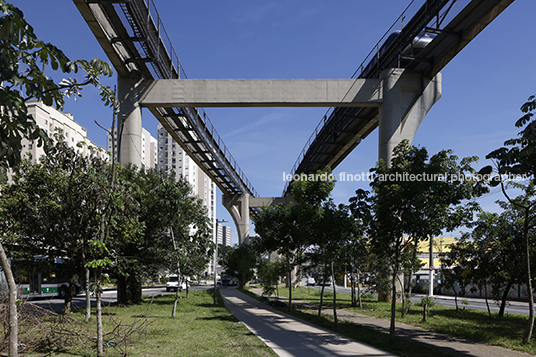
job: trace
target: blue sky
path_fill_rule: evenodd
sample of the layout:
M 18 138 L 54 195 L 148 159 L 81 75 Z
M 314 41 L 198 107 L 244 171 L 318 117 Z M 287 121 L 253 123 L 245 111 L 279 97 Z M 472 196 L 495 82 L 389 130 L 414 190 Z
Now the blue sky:
M 369 1 L 347 0 L 330 1 L 312 0 L 261 1 L 249 0 L 223 1 L 219 0 L 187 1 L 154 0 L 160 15 L 189 78 L 193 79 L 228 78 L 349 78 L 370 51 L 407 6 L 410 0 L 383 0 Z M 536 2 L 532 0 L 516 0 L 453 60 L 443 70 L 443 96 L 429 113 L 419 128 L 413 144 L 426 147 L 431 155 L 443 149 L 451 149 L 460 157 L 476 155 L 481 158 L 479 165 L 488 165 L 485 155 L 518 133 L 513 124 L 520 115 L 519 108 L 529 95 L 536 94 L 536 49 L 532 38 L 536 31 Z M 327 108 L 208 108 L 207 112 L 221 136 L 246 175 L 261 196 L 280 196 L 284 186 L 283 173 L 289 173 L 298 155 Z M 17 0 L 10 2 L 22 9 L 39 38 L 57 45 L 72 59 L 107 58 L 71 0 Z M 108 127 L 111 123 L 111 111 L 100 104 L 98 92 L 84 88 L 82 97 L 76 102 L 69 100 L 64 110 L 73 113 L 76 121 L 87 128 L 89 138 L 104 147 L 107 135 L 93 121 Z M 335 171 L 356 174 L 368 171 L 377 161 L 377 130 L 358 146 Z M 335 201 L 345 203 L 357 188 L 367 188 L 367 183 L 339 182 L 333 194 Z M 503 197 L 497 193 L 480 200 L 486 210 L 497 210 L 494 201 Z M 149 112 L 144 112 L 144 126 L 155 135 L 157 122 Z M 232 222 L 226 210 L 219 204 L 217 217 Z M 233 244 L 236 240 L 235 227 L 230 223 L 233 228 Z M 107 84 L 114 85 L 116 79 L 108 79 Z M 418 7 L 424 1 L 416 0 Z

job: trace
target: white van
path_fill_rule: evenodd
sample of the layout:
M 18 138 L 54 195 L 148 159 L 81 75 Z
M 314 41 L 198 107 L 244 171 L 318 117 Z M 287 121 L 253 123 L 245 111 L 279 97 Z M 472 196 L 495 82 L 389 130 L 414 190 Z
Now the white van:
M 185 277 L 181 279 L 181 282 L 179 282 L 179 277 L 176 275 L 170 275 L 166 284 L 166 290 L 167 292 L 172 291 L 179 291 L 186 290 L 187 286 L 188 278 Z

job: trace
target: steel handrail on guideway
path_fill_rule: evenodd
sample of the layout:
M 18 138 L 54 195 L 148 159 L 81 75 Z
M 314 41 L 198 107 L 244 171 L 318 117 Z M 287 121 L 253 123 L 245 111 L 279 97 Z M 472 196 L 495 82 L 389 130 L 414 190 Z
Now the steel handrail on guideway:
M 351 78 L 378 78 L 383 69 L 395 67 L 404 67 L 421 73 L 425 76 L 433 77 L 486 26 L 515 0 L 425 0 L 423 5 L 418 9 L 407 24 L 403 23 L 415 0 L 413 0 L 380 40 L 354 73 Z M 309 138 L 291 170 L 291 177 L 301 173 L 313 173 L 329 166 L 333 169 L 367 136 L 378 126 L 378 108 L 363 108 L 357 107 L 349 108 L 335 107 L 328 110 Z M 436 36 L 421 52 L 414 56 L 406 54 L 407 49 L 412 49 L 414 39 L 423 32 L 432 33 Z M 390 43 L 384 45 L 384 40 L 392 33 L 398 23 L 402 28 L 398 36 Z M 286 182 L 283 192 L 283 196 L 288 192 L 290 182 Z
M 169 79 L 188 78 L 166 31 L 153 0 L 72 0 L 75 4 L 106 53 L 120 76 L 136 75 L 146 79 Z M 152 112 L 185 151 L 216 184 L 225 195 L 238 195 L 246 193 L 259 197 L 257 193 L 231 154 L 205 112 L 202 108 L 179 108 L 165 107 L 151 109 Z

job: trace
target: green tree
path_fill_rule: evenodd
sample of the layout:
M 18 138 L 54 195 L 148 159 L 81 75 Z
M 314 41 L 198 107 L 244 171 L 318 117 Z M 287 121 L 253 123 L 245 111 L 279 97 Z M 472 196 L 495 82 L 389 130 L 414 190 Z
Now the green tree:
M 233 276 L 238 278 L 239 288 L 244 288 L 245 284 L 254 277 L 255 271 L 259 258 L 259 254 L 253 249 L 251 245 L 242 244 L 241 246 L 231 249 L 226 265 L 222 266 L 226 269 L 226 274 Z
M 263 294 L 268 295 L 273 295 L 275 292 L 279 299 L 279 293 L 278 288 L 279 282 L 282 277 L 286 275 L 286 262 L 282 259 L 276 259 L 272 261 L 267 258 L 262 258 L 258 267 L 258 274 L 259 282 L 263 289 Z
M 304 251 L 310 246 L 322 212 L 322 203 L 327 200 L 334 186 L 334 182 L 330 177 L 331 172 L 328 168 L 327 172 L 318 171 L 316 175 L 302 175 L 300 179 L 291 183 L 291 194 L 296 202 L 287 205 L 281 204 L 263 208 L 255 221 L 255 229 L 259 237 L 256 246 L 260 254 L 276 252 L 284 258 L 287 270 L 287 284 L 289 288 L 289 310 L 291 309 L 292 299 L 292 270 L 302 262 Z
M 518 134 L 517 138 L 510 139 L 504 142 L 505 146 L 491 152 L 485 157 L 493 161 L 497 175 L 489 182 L 493 186 L 501 185 L 502 191 L 508 202 L 515 206 L 522 214 L 523 255 L 525 275 L 529 298 L 529 318 L 523 342 L 528 343 L 532 337 L 534 325 L 534 293 L 532 281 L 531 256 L 530 249 L 533 237 L 532 231 L 536 225 L 536 190 L 535 186 L 536 174 L 536 122 L 533 118 L 536 108 L 536 96 L 531 96 L 521 107 L 522 117 L 516 121 L 515 126 L 522 129 Z M 508 186 L 514 187 L 524 192 L 519 196 L 513 199 L 507 191 Z M 487 166 L 480 171 L 484 174 L 490 174 L 493 170 L 493 166 Z M 525 183 L 514 180 L 519 177 L 526 177 Z
M 18 166 L 14 171 L 13 184 L 4 187 L 0 206 L 12 229 L 15 239 L 9 242 L 14 256 L 32 261 L 36 256 L 48 257 L 51 262 L 56 257 L 69 258 L 71 268 L 68 272 L 71 278 L 70 290 L 66 291 L 64 313 L 70 312 L 70 304 L 76 284 L 88 267 L 96 269 L 95 291 L 97 298 L 97 323 L 100 343 L 102 340 L 102 326 L 99 305 L 102 290 L 100 284 L 103 267 L 111 264 L 114 258 L 105 245 L 109 243 L 110 231 L 123 231 L 133 235 L 141 229 L 132 214 L 136 208 L 125 186 L 113 182 L 113 166 L 95 153 L 87 156 L 82 155 L 60 140 L 49 150 L 49 154 L 40 158 L 39 163 L 33 165 L 28 162 Z
M 363 309 L 361 297 L 362 293 L 361 289 L 362 283 L 362 273 L 369 263 L 367 258 L 369 257 L 368 251 L 370 246 L 367 238 L 361 234 L 359 230 L 357 230 L 345 241 L 341 251 L 341 262 L 345 269 L 345 273 L 349 273 L 351 288 L 351 306 L 354 307 L 358 306 Z M 353 224 L 356 225 L 355 219 Z
M 5 179 L 6 169 L 17 165 L 21 159 L 22 139 L 36 140 L 38 145 L 46 145 L 49 141 L 45 132 L 36 125 L 35 121 L 27 112 L 26 101 L 33 99 L 41 100 L 47 105 L 55 105 L 60 109 L 64 101 L 63 95 L 79 95 L 80 87 L 87 84 L 95 85 L 100 89 L 103 100 L 108 104 L 115 103 L 112 90 L 99 84 L 99 75 L 111 75 L 111 67 L 102 61 L 95 59 L 90 62 L 81 60 L 71 62 L 60 49 L 38 39 L 32 28 L 26 21 L 22 11 L 4 0 L 0 0 L 0 53 L 0 102 L 2 106 L 0 113 L 0 181 Z M 10 333 L 9 356 L 17 356 L 18 328 L 16 306 L 16 288 L 4 247 L 0 243 L 0 264 L 6 276 L 9 288 Z M 85 79 L 81 83 L 73 79 L 67 79 L 57 84 L 43 72 L 47 66 L 55 71 L 59 69 L 65 73 L 77 72 L 79 69 L 85 72 Z
M 270 254 L 274 251 L 284 258 L 287 280 L 290 284 L 291 279 L 291 274 L 294 267 L 300 263 L 300 258 L 307 246 L 307 236 L 300 231 L 296 213 L 293 205 L 276 204 L 275 206 L 266 207 L 260 212 L 255 221 L 255 230 L 259 237 L 258 242 L 255 246 L 258 250 L 260 254 Z M 290 285 L 289 302 L 289 310 L 291 309 L 292 289 L 292 283 Z
M 470 165 L 478 159 L 474 157 L 466 158 L 458 162 L 458 158 L 449 150 L 443 150 L 429 158 L 427 149 L 409 145 L 405 140 L 395 147 L 392 161 L 389 166 L 381 160 L 372 171 L 376 176 L 371 185 L 374 193 L 370 196 L 362 195 L 356 202 L 367 200 L 372 213 L 369 219 L 369 234 L 372 239 L 372 245 L 377 255 L 388 260 L 392 294 L 390 336 L 391 340 L 395 333 L 395 313 L 397 292 L 396 281 L 402 269 L 405 253 L 403 248 L 407 245 L 405 236 L 410 238 L 415 246 L 421 240 L 439 235 L 445 229 L 450 231 L 470 220 L 476 207 L 475 203 L 462 204 L 463 200 L 468 200 L 487 191 L 482 183 L 468 177 L 476 172 Z
M 146 276 L 157 274 L 160 269 L 167 269 L 182 276 L 197 274 L 207 263 L 213 248 L 211 240 L 211 231 L 205 208 L 200 200 L 192 195 L 191 188 L 187 183 L 181 180 L 175 182 L 171 177 L 129 166 L 119 169 L 119 179 L 127 185 L 138 207 L 136 219 L 143 227 L 139 235 L 133 235 L 129 229 L 119 232 L 113 241 L 113 250 L 117 252 L 117 268 L 115 272 L 118 282 L 118 301 L 123 304 L 138 303 L 141 299 L 141 282 Z
M 70 289 L 60 292 L 65 299 L 64 310 L 65 315 L 70 312 L 72 298 L 79 278 L 83 276 L 90 258 L 89 241 L 98 238 L 100 222 L 100 211 L 104 204 L 102 182 L 96 179 L 97 173 L 109 170 L 109 164 L 98 156 L 97 152 L 83 156 L 60 139 L 49 151 L 49 155 L 41 157 L 39 163 L 33 164 L 26 162 L 14 169 L 13 184 L 5 187 L 2 193 L 3 199 L 0 203 L 5 211 L 5 217 L 17 227 L 18 239 L 6 242 L 17 259 L 31 262 L 37 256 L 47 256 L 52 263 L 55 257 L 69 257 L 72 268 L 68 271 L 70 278 Z
M 324 281 L 328 281 L 330 275 L 333 280 L 333 308 L 335 327 L 338 323 L 336 305 L 336 285 L 335 278 L 334 263 L 338 263 L 342 260 L 343 254 L 343 250 L 355 233 L 354 219 L 350 216 L 348 207 L 344 205 L 336 206 L 332 200 L 327 200 L 322 205 L 318 215 L 310 215 L 312 219 L 310 223 L 313 228 L 311 238 L 312 250 L 311 261 L 320 265 Z M 320 316 L 323 302 L 324 289 L 325 285 L 322 285 L 320 302 L 318 312 L 318 316 Z

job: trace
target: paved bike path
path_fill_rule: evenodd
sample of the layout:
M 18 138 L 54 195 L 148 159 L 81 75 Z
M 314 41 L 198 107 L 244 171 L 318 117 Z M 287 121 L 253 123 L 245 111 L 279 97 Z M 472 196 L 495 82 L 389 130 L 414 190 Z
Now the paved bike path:
M 224 300 L 226 307 L 251 331 L 267 344 L 277 354 L 282 357 L 351 356 L 395 356 L 391 354 L 364 343 L 349 338 L 329 330 L 321 328 L 299 319 L 281 312 L 232 288 L 224 288 L 219 290 Z

